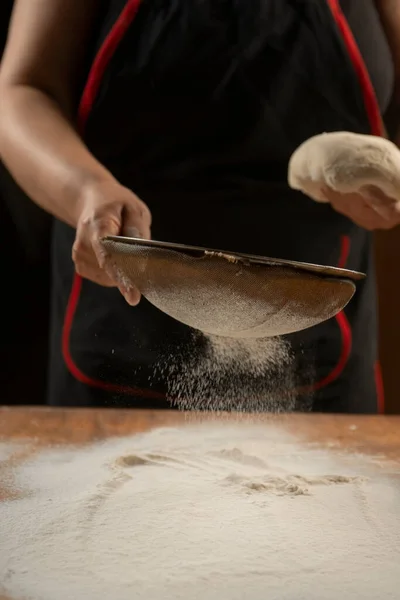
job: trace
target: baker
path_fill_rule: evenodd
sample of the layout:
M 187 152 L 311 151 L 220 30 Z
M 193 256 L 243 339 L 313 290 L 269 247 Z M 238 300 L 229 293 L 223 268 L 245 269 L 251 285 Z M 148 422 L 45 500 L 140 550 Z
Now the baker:
M 368 201 L 355 203 L 349 198 L 333 198 L 330 204 L 318 204 L 287 186 L 287 167 L 291 154 L 304 140 L 323 132 L 343 131 L 379 135 L 383 132 L 380 115 L 386 111 L 394 89 L 393 60 L 400 66 L 400 11 L 397 0 L 375 0 L 385 29 L 385 37 L 372 0 L 206 0 L 84 0 L 17 0 L 0 76 L 0 150 L 2 159 L 26 193 L 54 216 L 52 330 L 48 403 L 52 404 L 89 406 L 118 404 L 132 406 L 167 406 L 164 382 L 149 383 L 155 363 L 162 354 L 186 343 L 191 331 L 150 306 L 134 288 L 124 288 L 105 267 L 99 239 L 106 234 L 125 234 L 350 268 L 369 274 L 348 308 L 335 319 L 290 338 L 298 360 L 298 395 L 311 394 L 314 410 L 376 412 L 382 408 L 377 388 L 377 322 L 371 234 L 363 227 Z M 383 219 L 376 211 L 368 229 L 396 226 L 398 218 Z

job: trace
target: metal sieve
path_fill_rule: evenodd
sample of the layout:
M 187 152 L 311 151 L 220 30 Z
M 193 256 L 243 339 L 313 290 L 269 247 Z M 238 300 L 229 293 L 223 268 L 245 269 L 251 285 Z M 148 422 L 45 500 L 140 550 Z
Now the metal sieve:
M 365 277 L 362 273 L 331 267 L 214 250 L 171 243 L 116 236 L 109 236 L 101 240 L 107 254 L 107 261 L 122 279 L 136 286 L 147 300 L 156 307 L 173 318 L 204 333 L 237 338 L 256 338 L 277 336 L 302 330 L 318 324 L 334 316 L 344 308 L 355 293 L 357 282 Z

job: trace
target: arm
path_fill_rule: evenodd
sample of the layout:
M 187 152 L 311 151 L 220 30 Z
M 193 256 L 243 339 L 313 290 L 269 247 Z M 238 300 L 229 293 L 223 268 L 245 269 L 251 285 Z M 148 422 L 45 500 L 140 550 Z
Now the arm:
M 107 169 L 97 161 L 84 145 L 73 124 L 82 62 L 100 0 L 16 0 L 10 33 L 0 71 L 0 157 L 23 190 L 40 206 L 76 229 L 76 237 L 72 252 L 77 273 L 101 285 L 118 286 L 129 303 L 136 304 L 141 296 L 135 288 L 120 280 L 118 273 L 108 270 L 101 241 L 102 236 L 123 234 L 150 237 L 151 216 L 147 207 L 135 194 L 118 183 Z
M 91 32 L 91 25 L 95 20 L 96 5 L 99 0 L 87 0 L 80 2 L 73 0 L 17 0 L 12 19 L 9 37 L 0 71 L 0 156 L 18 183 L 30 197 L 45 209 L 72 226 L 77 225 L 83 191 L 96 182 L 113 180 L 111 174 L 89 153 L 72 125 L 77 99 L 77 85 L 84 56 L 84 50 Z

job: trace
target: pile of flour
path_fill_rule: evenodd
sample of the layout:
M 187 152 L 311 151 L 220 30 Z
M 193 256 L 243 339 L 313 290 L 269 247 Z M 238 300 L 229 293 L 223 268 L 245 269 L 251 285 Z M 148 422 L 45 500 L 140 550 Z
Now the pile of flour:
M 277 430 L 245 421 L 234 424 L 197 424 L 175 429 L 161 429 L 130 438 L 113 440 L 83 448 L 53 449 L 37 455 L 13 474 L 21 499 L 0 503 L 0 593 L 21 600 L 111 600 L 182 600 L 378 600 L 398 600 L 400 583 L 400 488 L 391 480 L 384 478 L 368 459 L 330 453 L 299 443 Z

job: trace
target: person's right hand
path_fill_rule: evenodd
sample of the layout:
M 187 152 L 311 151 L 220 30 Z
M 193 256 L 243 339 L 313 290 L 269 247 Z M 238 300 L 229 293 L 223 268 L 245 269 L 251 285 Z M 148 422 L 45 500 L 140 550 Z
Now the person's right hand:
M 75 264 L 76 272 L 81 276 L 103 286 L 117 287 L 130 305 L 137 305 L 140 300 L 140 293 L 138 289 L 122 278 L 120 274 L 110 267 L 107 263 L 107 257 L 100 240 L 107 235 L 121 235 L 151 239 L 151 214 L 148 208 L 134 193 L 113 180 L 92 185 L 83 193 L 80 205 L 76 236 L 72 251 L 72 257 Z

